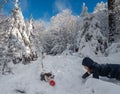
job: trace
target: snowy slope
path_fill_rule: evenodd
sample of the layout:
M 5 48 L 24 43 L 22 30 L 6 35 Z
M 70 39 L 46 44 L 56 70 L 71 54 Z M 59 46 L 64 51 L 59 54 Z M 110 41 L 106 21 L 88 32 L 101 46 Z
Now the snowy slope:
M 56 85 L 55 87 L 51 87 L 48 83 L 40 81 L 40 73 L 42 72 L 41 65 L 42 60 L 40 58 L 36 61 L 28 65 L 19 64 L 11 66 L 13 70 L 13 74 L 6 75 L 0 76 L 0 94 L 119 94 L 120 90 L 120 82 L 113 79 L 114 80 L 112 80 L 105 78 L 101 78 L 100 80 L 94 79 L 91 77 L 90 76 L 87 80 L 83 80 L 81 77 L 82 75 L 85 71 L 82 66 L 81 64 L 82 60 L 83 59 L 77 56 L 68 56 L 63 55 L 59 56 L 46 56 L 44 60 L 43 59 L 44 66 L 44 70 L 47 72 L 53 71 L 52 72 L 55 76 Z M 120 60 L 118 57 L 119 55 L 118 53 L 116 56 L 104 57 L 95 57 L 93 58 L 99 62 L 99 63 L 108 61 L 108 58 L 111 62 L 111 59 L 114 63 L 118 63 Z M 116 61 L 114 58 L 116 57 Z M 21 91 L 22 93 L 18 92 Z

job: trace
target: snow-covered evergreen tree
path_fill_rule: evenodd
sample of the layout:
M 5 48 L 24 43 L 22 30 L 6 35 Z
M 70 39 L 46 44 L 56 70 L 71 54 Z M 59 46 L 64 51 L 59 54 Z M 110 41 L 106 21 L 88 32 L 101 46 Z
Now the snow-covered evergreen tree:
M 79 48 L 79 52 L 86 55 L 90 55 L 91 53 L 87 53 L 88 49 L 90 51 L 88 52 L 92 52 L 95 56 L 95 54 L 98 55 L 102 54 L 104 53 L 106 48 L 107 48 L 107 42 L 106 38 L 102 35 L 99 25 L 99 21 L 92 15 L 89 16 L 84 18 L 82 22 L 83 22 L 83 23 L 79 32 L 78 40 Z
M 33 50 L 34 48 L 35 54 L 36 58 L 37 56 L 41 56 L 42 51 L 43 53 L 43 48 L 42 41 L 44 41 L 43 37 L 44 37 L 46 30 L 45 29 L 44 22 L 40 20 L 33 20 L 33 18 L 29 20 L 31 21 L 28 22 L 28 30 L 32 31 L 29 38 L 30 38 L 31 43 L 32 47 Z
M 36 32 L 40 32 L 41 33 L 45 31 L 45 25 L 43 21 L 41 20 L 35 20 L 34 22 L 33 20 L 33 25 L 35 33 Z
M 98 3 L 94 9 L 93 15 L 94 15 L 96 19 L 101 23 L 99 23 L 100 29 L 101 31 L 104 36 L 108 37 L 109 30 L 108 26 L 109 28 L 108 19 L 108 10 L 107 3 L 101 2 L 99 3 Z
M 0 73 L 5 74 L 7 72 L 11 72 L 11 70 L 9 66 L 9 64 L 11 61 L 12 54 L 9 52 L 9 40 L 10 42 L 9 37 L 10 33 L 8 31 L 10 23 L 9 22 L 9 17 L 3 16 L 5 15 L 0 15 Z
M 88 16 L 88 9 L 86 5 L 84 4 L 86 3 L 83 3 L 81 15 L 80 14 L 81 17 Z
M 107 3 L 101 2 L 99 3 L 97 3 L 96 7 L 94 9 L 94 13 L 97 13 L 102 11 L 106 11 L 108 7 L 107 8 Z
M 31 15 L 31 17 L 28 24 L 27 29 L 27 34 L 30 39 L 31 33 L 33 33 L 34 26 L 33 25 L 33 17 Z
M 12 14 L 10 22 L 11 22 L 11 27 L 9 29 L 11 41 L 10 42 L 10 48 L 11 52 L 12 52 L 14 53 L 13 58 L 14 63 L 16 63 L 21 62 L 17 59 L 23 60 L 23 63 L 27 63 L 31 61 L 29 60 L 33 60 L 34 56 L 33 52 L 34 52 L 31 48 L 31 44 L 29 38 L 27 34 L 26 25 L 24 19 L 24 18 L 20 9 L 18 5 L 18 0 L 15 0 L 15 6 L 13 10 L 12 9 Z

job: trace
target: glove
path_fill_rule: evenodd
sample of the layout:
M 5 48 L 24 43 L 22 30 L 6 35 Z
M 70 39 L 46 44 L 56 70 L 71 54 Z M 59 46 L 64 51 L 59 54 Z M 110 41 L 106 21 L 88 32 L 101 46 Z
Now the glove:
M 88 77 L 90 75 L 87 71 L 85 74 L 83 74 L 82 78 L 84 79 Z

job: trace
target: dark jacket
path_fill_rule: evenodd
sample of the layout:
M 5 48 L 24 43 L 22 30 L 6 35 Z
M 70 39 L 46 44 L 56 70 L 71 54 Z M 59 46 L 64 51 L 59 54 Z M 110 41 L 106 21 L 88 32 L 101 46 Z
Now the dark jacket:
M 95 78 L 99 79 L 99 76 L 104 76 L 110 78 L 117 78 L 115 79 L 120 80 L 120 65 L 118 64 L 99 64 L 95 62 L 91 59 L 88 57 L 87 57 L 83 59 L 82 65 L 89 67 L 91 71 L 91 74 L 93 74 L 93 78 Z M 85 78 L 89 76 L 89 75 L 91 75 L 86 72 L 82 77 L 83 78 Z

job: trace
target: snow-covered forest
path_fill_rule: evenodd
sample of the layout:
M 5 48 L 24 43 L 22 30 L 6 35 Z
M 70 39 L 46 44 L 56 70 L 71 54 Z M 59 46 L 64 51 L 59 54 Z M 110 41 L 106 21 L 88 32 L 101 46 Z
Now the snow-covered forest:
M 102 77 L 98 80 L 90 77 L 84 81 L 81 77 L 85 71 L 81 64 L 83 58 L 87 56 L 90 57 L 100 64 L 107 63 L 120 64 L 120 4 L 120 0 L 110 0 L 114 2 L 114 9 L 111 9 L 110 4 L 102 2 L 98 2 L 92 13 L 89 13 L 87 6 L 83 2 L 82 11 L 79 15 L 73 15 L 72 11 L 68 9 L 64 10 L 53 16 L 50 20 L 49 25 L 46 26 L 45 20 L 34 20 L 34 17 L 31 16 L 30 20 L 25 20 L 20 7 L 19 6 L 18 0 L 15 0 L 14 7 L 11 12 L 10 16 L 7 16 L 0 12 L 0 94 L 62 94 L 119 94 L 120 82 L 116 80 Z M 54 87 L 49 86 L 49 84 L 43 81 L 40 81 L 40 73 L 43 71 L 42 62 L 44 66 L 44 71 L 51 72 L 55 75 L 56 86 Z

